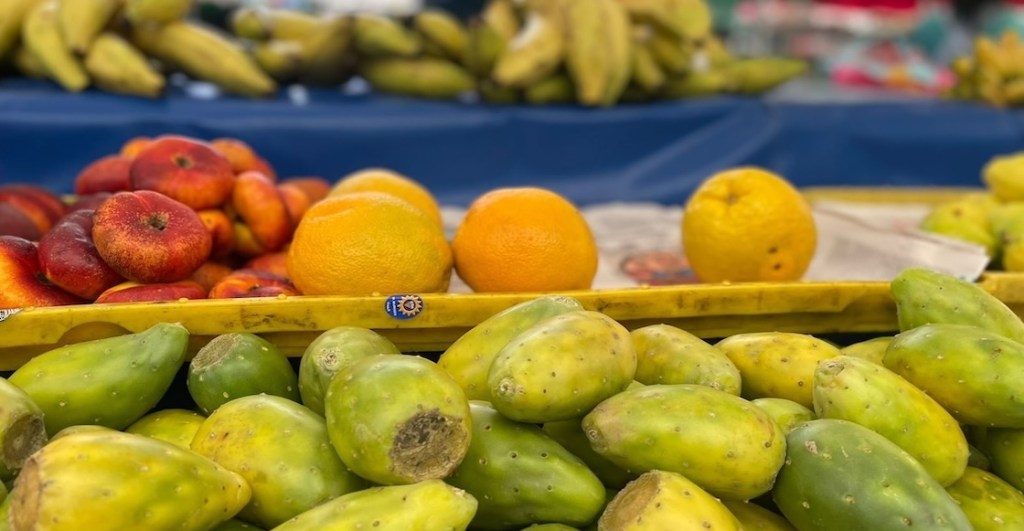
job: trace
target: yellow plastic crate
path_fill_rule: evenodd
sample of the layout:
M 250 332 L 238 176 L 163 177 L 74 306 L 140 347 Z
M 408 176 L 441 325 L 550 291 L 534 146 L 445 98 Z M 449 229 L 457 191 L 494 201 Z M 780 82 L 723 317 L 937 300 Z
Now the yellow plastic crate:
M 143 330 L 159 322 L 180 322 L 192 332 L 191 354 L 219 334 L 244 331 L 261 334 L 292 357 L 300 357 L 306 346 L 323 331 L 339 326 L 355 326 L 373 329 L 393 341 L 403 352 L 439 352 L 486 317 L 540 294 L 524 293 L 516 294 L 422 294 L 422 309 L 417 316 L 405 319 L 392 317 L 385 308 L 389 297 L 307 297 L 203 300 L 169 303 L 106 304 L 24 309 L 0 322 L 0 370 L 14 370 L 33 356 L 64 344 Z M 724 337 L 735 333 L 761 331 L 785 331 L 818 334 L 845 333 L 890 333 L 896 330 L 895 308 L 887 282 L 797 282 L 675 286 L 565 292 L 579 299 L 587 309 L 600 310 L 630 329 L 664 322 L 706 338 Z M 1024 312 L 1024 275 L 995 273 L 984 276 L 978 283 L 1020 313 Z

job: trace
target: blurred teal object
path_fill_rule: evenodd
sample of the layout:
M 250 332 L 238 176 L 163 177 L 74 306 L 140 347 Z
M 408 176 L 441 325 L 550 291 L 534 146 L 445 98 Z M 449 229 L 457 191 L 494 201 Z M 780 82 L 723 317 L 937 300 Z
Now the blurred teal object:
M 949 8 L 940 5 L 936 5 L 927 8 L 916 26 L 907 37 L 908 41 L 917 47 L 928 56 L 937 57 L 943 49 L 956 23 L 954 15 Z
M 1024 11 L 1021 7 L 1010 5 L 1004 5 L 992 9 L 983 19 L 981 26 L 981 32 L 986 35 L 992 38 L 997 38 L 1007 31 L 1015 31 L 1019 36 L 1024 37 Z

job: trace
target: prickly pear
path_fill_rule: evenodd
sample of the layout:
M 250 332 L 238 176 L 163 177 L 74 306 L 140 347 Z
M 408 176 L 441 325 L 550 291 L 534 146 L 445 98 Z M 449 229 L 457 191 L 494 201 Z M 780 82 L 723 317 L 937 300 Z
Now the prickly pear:
M 298 379 L 298 386 L 302 402 L 306 407 L 323 416 L 325 412 L 323 399 L 331 380 L 339 371 L 357 359 L 371 355 L 384 354 L 401 354 L 400 350 L 390 341 L 374 331 L 365 328 L 344 326 L 330 329 L 322 333 L 307 346 L 300 360 Z
M 478 400 L 491 400 L 487 384 L 488 369 L 500 350 L 513 338 L 535 324 L 547 318 L 573 311 L 580 311 L 584 308 L 577 299 L 566 296 L 551 296 L 539 297 L 517 304 L 484 320 L 457 339 L 438 359 L 438 365 L 452 376 L 464 390 L 469 399 Z
M 722 502 L 736 518 L 740 523 L 744 531 L 796 531 L 794 527 L 782 516 L 757 504 L 748 501 L 722 500 Z
M 341 496 L 303 513 L 276 527 L 273 531 L 346 531 L 359 529 L 445 531 L 461 531 L 466 529 L 476 511 L 477 501 L 473 496 L 438 479 L 432 479 L 406 485 L 374 487 Z
M 578 531 L 578 529 L 574 527 L 558 523 L 547 523 L 543 524 L 534 524 L 522 529 L 522 531 Z
M 758 398 L 750 402 L 755 405 L 767 413 L 776 423 L 782 430 L 784 434 L 788 434 L 793 428 L 809 420 L 813 420 L 815 416 L 814 412 L 800 404 L 784 398 Z
M 706 385 L 739 396 L 741 389 L 741 376 L 736 366 L 724 353 L 695 335 L 673 326 L 664 324 L 656 324 L 632 330 L 631 335 L 637 355 L 637 366 L 635 379 L 644 384 L 693 384 Z
M 216 409 L 199 427 L 191 444 L 191 450 L 244 477 L 252 489 L 252 501 L 240 512 L 240 517 L 268 528 L 273 527 L 315 506 L 340 495 L 364 488 L 365 482 L 347 470 L 330 444 L 324 419 L 307 408 L 289 399 L 272 395 L 250 395 L 230 401 Z
M 813 407 L 812 384 L 814 371 L 819 361 L 840 355 L 838 348 L 825 341 L 810 335 L 784 332 L 734 334 L 718 342 L 715 346 L 722 350 L 739 369 L 742 380 L 742 396 L 749 399 L 768 397 L 786 398 L 809 408 Z
M 542 431 L 583 461 L 591 471 L 595 473 L 606 487 L 615 488 L 622 488 L 630 481 L 636 478 L 638 474 L 627 472 L 620 467 L 594 451 L 582 427 L 582 418 L 548 422 L 542 426 Z
M 716 498 L 679 473 L 653 470 L 645 473 L 622 489 L 611 501 L 599 519 L 598 531 L 638 531 L 650 529 L 705 529 L 742 531 L 742 527 L 733 514 Z
M 472 527 L 484 530 L 502 530 L 539 522 L 556 522 L 574 525 L 584 525 L 596 519 L 605 504 L 605 489 L 599 480 L 582 461 L 545 434 L 535 425 L 520 423 L 504 418 L 486 401 L 470 401 L 473 435 L 466 458 L 446 481 L 472 494 L 480 502 Z
M 861 358 L 881 365 L 886 350 L 893 338 L 892 336 L 883 336 L 851 344 L 840 349 L 841 354 Z
M 428 359 L 408 355 L 382 355 L 359 359 L 338 373 L 332 381 L 325 398 L 326 417 L 330 440 L 341 459 L 350 470 L 371 481 L 382 484 L 404 484 L 446 477 L 460 464 L 469 446 L 471 433 L 469 405 L 463 390 L 450 376 Z
M 968 466 L 961 478 L 946 488 L 949 493 L 962 509 L 976 531 L 1004 530 L 1009 529 L 1024 529 L 1024 494 L 994 474 Z
M 188 392 L 204 414 L 208 415 L 218 407 L 233 399 L 262 393 L 279 396 L 298 402 L 300 398 L 297 375 L 286 356 L 272 343 L 254 334 L 248 333 L 229 333 L 216 336 L 199 350 L 189 365 L 187 383 Z
M 0 377 L 0 482 L 14 477 L 27 457 L 46 444 L 47 438 L 42 411 L 24 391 Z
M 1012 485 L 1019 490 L 1024 490 L 1024 429 L 1004 429 L 992 428 L 987 430 L 985 440 L 981 448 L 989 458 L 991 466 L 991 471 Z
M 488 372 L 487 381 L 493 407 L 511 420 L 540 423 L 581 417 L 603 400 L 625 389 L 633 380 L 637 364 L 635 350 L 628 329 L 600 312 L 583 310 L 561 314 L 542 321 L 515 337 L 496 356 Z
M 915 528 L 971 531 L 972 527 L 963 512 L 937 481 L 909 454 L 881 435 L 865 427 L 841 419 L 817 419 L 805 423 L 791 431 L 787 437 L 786 461 L 776 480 L 772 493 L 775 502 L 785 517 L 800 531 L 819 530 L 823 531 Z
M 263 531 L 263 529 L 255 525 L 236 518 L 231 519 L 223 522 L 209 531 Z
M 124 430 L 127 432 L 151 437 L 171 443 L 189 450 L 196 431 L 206 418 L 193 411 L 181 409 L 164 409 L 147 414 Z
M 767 413 L 744 399 L 706 386 L 681 384 L 677 385 L 655 385 L 623 392 L 603 402 L 583 419 L 583 428 L 596 452 L 629 471 L 636 472 L 659 470 L 681 473 L 705 490 L 720 498 L 749 499 L 769 491 L 786 454 L 785 435 Z
M 46 352 L 28 361 L 10 376 L 9 381 L 23 390 L 43 411 L 47 432 L 52 435 L 61 429 L 78 424 L 97 424 L 116 429 L 124 429 L 154 407 L 169 388 L 185 360 L 190 332 L 179 324 L 159 323 L 142 332 L 72 344 Z

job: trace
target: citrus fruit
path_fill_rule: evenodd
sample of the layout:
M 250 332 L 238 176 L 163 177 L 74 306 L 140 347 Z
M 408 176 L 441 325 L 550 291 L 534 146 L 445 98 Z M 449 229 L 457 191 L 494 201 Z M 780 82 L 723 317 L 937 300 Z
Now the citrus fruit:
M 406 176 L 385 168 L 367 168 L 349 174 L 341 178 L 332 188 L 329 194 L 331 196 L 354 192 L 373 191 L 391 194 L 407 201 L 423 211 L 440 225 L 442 221 L 439 205 L 431 193 L 421 184 Z
M 357 192 L 326 198 L 311 207 L 299 223 L 288 251 L 287 270 L 295 286 L 305 295 L 364 295 L 447 291 L 452 267 L 452 254 L 442 229 L 433 219 L 406 201 L 391 195 L 379 192 Z
M 532 187 L 492 189 L 472 202 L 454 235 L 452 244 L 456 273 L 476 292 L 517 292 L 570 290 L 590 288 L 597 270 L 598 252 L 591 230 L 584 217 L 571 202 L 553 191 Z
M 787 281 L 800 279 L 810 265 L 817 244 L 817 231 L 811 209 L 805 198 L 784 178 L 766 170 L 752 167 L 742 167 L 721 172 L 704 181 L 685 204 L 682 223 L 683 248 L 691 267 L 698 278 L 705 282 Z

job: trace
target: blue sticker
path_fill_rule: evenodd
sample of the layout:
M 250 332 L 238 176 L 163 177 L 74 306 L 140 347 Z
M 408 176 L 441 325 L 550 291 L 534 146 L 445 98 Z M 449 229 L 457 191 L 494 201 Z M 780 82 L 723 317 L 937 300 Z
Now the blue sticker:
M 423 299 L 417 295 L 394 295 L 388 297 L 385 303 L 385 310 L 391 317 L 404 320 L 412 318 L 420 314 L 423 308 Z

